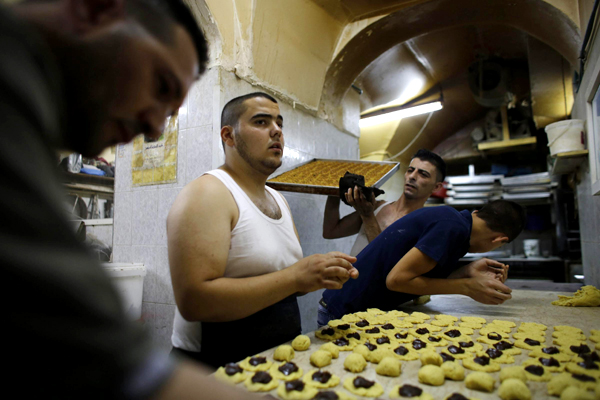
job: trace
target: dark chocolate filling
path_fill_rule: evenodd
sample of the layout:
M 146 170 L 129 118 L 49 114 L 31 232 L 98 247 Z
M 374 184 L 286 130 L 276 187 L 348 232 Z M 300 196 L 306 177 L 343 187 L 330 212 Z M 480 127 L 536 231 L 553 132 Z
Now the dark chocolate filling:
M 451 396 L 446 399 L 447 400 L 469 400 L 469 399 L 461 394 L 457 393 L 453 393 Z
M 365 378 L 359 376 L 353 380 L 353 383 L 356 388 L 365 388 L 367 389 L 373 386 L 375 383 L 374 381 L 370 381 L 365 379 Z
M 365 330 L 366 333 L 373 334 L 380 333 L 380 329 L 377 327 L 373 327 L 373 328 Z
M 542 349 L 542 352 L 546 354 L 557 354 L 560 352 L 558 348 L 554 347 L 547 347 Z
M 312 398 L 315 400 L 338 400 L 339 396 L 333 391 L 322 391 L 324 392 L 320 392 L 314 397 Z
M 560 364 L 555 358 L 549 357 L 551 358 L 539 358 L 540 363 L 544 366 L 549 367 L 559 367 L 560 365 Z
M 390 343 L 390 339 L 387 337 L 381 337 L 376 340 L 377 344 L 378 344 L 382 345 L 380 344 L 388 343 L 388 344 Z
M 312 380 L 322 383 L 326 383 L 330 380 L 332 376 L 330 372 L 324 371 L 316 371 L 312 376 Z
M 320 333 L 323 335 L 331 336 L 335 334 L 335 330 L 332 328 L 324 328 L 326 329 L 322 329 Z
M 486 354 L 492 359 L 495 359 L 501 357 L 503 354 L 503 352 L 495 348 L 489 348 L 486 350 Z
M 463 354 L 466 352 L 463 349 L 454 345 L 451 345 L 448 347 L 448 351 L 452 354 Z
M 266 357 L 253 357 L 249 359 L 249 364 L 253 366 L 257 366 L 257 365 L 266 363 L 267 362 Z
M 570 350 L 577 354 L 579 354 L 590 353 L 591 351 L 589 347 L 585 344 L 581 344 L 580 346 L 570 346 Z
M 538 346 L 542 344 L 538 341 L 533 339 L 527 338 L 523 342 L 531 346 Z
M 286 391 L 300 391 L 300 392 L 304 389 L 305 385 L 303 381 L 301 380 L 293 380 L 285 383 L 285 387 Z
M 351 327 L 350 326 L 349 324 L 341 324 L 343 325 L 338 325 L 337 328 L 339 330 L 347 330 Z
M 591 352 L 593 353 L 585 354 L 580 354 L 579 357 L 584 360 L 590 360 L 594 362 L 600 362 L 600 358 L 596 352 Z
M 458 343 L 461 348 L 469 348 L 474 346 L 474 342 L 472 341 L 468 342 L 460 342 Z
M 431 342 L 439 342 L 441 341 L 441 337 L 429 336 L 428 339 Z
M 271 375 L 267 372 L 263 371 L 260 371 L 255 373 L 251 380 L 254 383 L 260 383 L 265 384 L 269 383 L 272 379 Z
M 583 382 L 595 382 L 596 380 L 597 379 L 593 377 L 588 375 L 582 374 L 572 374 L 572 376 L 573 378 Z
M 356 323 L 356 326 L 360 327 L 364 327 L 370 325 L 369 322 L 363 319 L 363 320 L 360 321 Z
M 419 339 L 417 339 L 412 342 L 412 345 L 415 350 L 423 349 L 421 348 L 426 348 L 427 344 Z
M 286 376 L 288 376 L 293 373 L 299 370 L 296 364 L 291 362 L 288 362 L 278 368 L 278 370 Z
M 489 333 L 487 336 L 489 339 L 498 341 L 502 339 L 502 336 L 497 333 L 493 332 L 494 333 Z
M 366 342 L 365 345 L 370 351 L 373 351 L 378 348 L 377 347 L 376 345 L 369 343 L 371 342 Z
M 494 344 L 494 347 L 499 350 L 503 351 L 504 350 L 509 349 L 514 347 L 513 344 L 510 343 L 506 341 L 501 341 L 499 342 Z
M 544 374 L 544 370 L 543 367 L 535 365 L 530 365 L 526 367 L 525 366 L 525 370 L 530 373 L 534 375 L 541 376 Z
M 455 357 L 451 356 L 451 355 L 444 352 L 441 352 L 440 354 L 443 360 L 443 362 L 450 361 L 455 361 Z
M 400 339 L 406 339 L 408 335 L 408 333 L 406 332 L 404 333 L 397 333 L 395 334 L 395 338 Z
M 238 364 L 234 363 L 227 363 L 225 367 L 225 373 L 230 376 L 234 375 L 243 371 L 243 370 Z
M 356 340 L 360 340 L 360 334 L 358 332 L 352 332 L 354 333 L 349 333 L 347 336 L 346 334 L 346 338 L 350 339 L 351 338 L 355 338 Z
M 333 342 L 334 344 L 341 347 L 341 346 L 345 346 L 349 345 L 349 341 L 347 339 L 343 338 L 339 338 Z
M 426 328 L 420 328 L 415 331 L 418 334 L 423 335 L 431 332 Z
M 398 348 L 394 349 L 394 352 L 397 354 L 402 356 L 407 354 L 410 351 L 404 346 L 399 346 Z
M 600 369 L 598 365 L 595 362 L 588 358 L 583 360 L 585 361 L 577 363 L 577 365 L 582 367 L 585 369 L 596 369 L 594 370 Z
M 455 329 L 445 332 L 445 335 L 449 336 L 447 337 L 455 338 L 461 336 L 461 332 Z
M 402 385 L 399 389 L 399 395 L 402 397 L 417 397 L 421 395 L 422 393 L 422 389 L 419 389 L 421 388 L 406 384 Z
M 394 325 L 393 325 L 389 323 L 384 325 L 383 324 L 382 329 L 390 330 L 395 329 Z
M 489 365 L 490 363 L 490 358 L 486 356 L 481 356 L 479 357 L 475 357 L 473 360 L 474 362 L 483 366 Z

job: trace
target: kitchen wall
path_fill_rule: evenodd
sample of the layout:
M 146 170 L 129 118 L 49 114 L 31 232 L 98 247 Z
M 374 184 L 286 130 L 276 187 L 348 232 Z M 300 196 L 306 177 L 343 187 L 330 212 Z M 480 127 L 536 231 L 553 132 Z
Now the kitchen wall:
M 169 272 L 166 232 L 166 218 L 173 202 L 179 192 L 185 185 L 205 172 L 222 164 L 224 156 L 219 135 L 220 127 L 220 112 L 225 103 L 233 97 L 262 89 L 253 86 L 230 72 L 216 66 L 210 69 L 192 89 L 185 103 L 180 110 L 179 123 L 177 183 L 138 187 L 132 187 L 131 174 L 131 162 L 132 144 L 120 146 L 117 150 L 116 165 L 114 233 L 114 262 L 144 262 L 148 271 L 144 282 L 143 305 L 143 320 L 151 335 L 165 351 L 169 350 L 175 304 Z M 358 138 L 350 134 L 340 131 L 331 124 L 290 104 L 280 101 L 280 108 L 285 120 L 284 131 L 285 145 L 283 168 L 314 158 L 358 159 Z M 335 250 L 349 252 L 355 237 L 335 240 L 324 240 L 321 234 L 325 196 L 284 193 L 293 214 L 305 256 Z M 315 292 L 299 298 L 304 332 L 316 329 L 317 303 L 321 294 Z M 342 205 L 344 215 L 352 209 Z

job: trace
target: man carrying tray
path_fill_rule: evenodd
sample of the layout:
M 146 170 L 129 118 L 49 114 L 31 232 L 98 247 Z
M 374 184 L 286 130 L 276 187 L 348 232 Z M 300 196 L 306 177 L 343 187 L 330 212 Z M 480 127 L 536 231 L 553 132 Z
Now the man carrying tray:
M 225 152 L 225 165 L 203 175 L 186 186 L 177 197 L 168 216 L 167 225 L 170 268 L 177 306 L 172 339 L 174 351 L 216 367 L 250 356 L 292 339 L 302 331 L 296 295 L 321 289 L 339 289 L 350 278 L 356 278 L 358 273 L 351 264 L 356 258 L 337 252 L 314 255 L 304 258 L 288 204 L 280 193 L 265 186 L 268 177 L 281 165 L 284 147 L 283 120 L 276 99 L 264 93 L 253 93 L 230 100 L 222 110 L 221 135 Z

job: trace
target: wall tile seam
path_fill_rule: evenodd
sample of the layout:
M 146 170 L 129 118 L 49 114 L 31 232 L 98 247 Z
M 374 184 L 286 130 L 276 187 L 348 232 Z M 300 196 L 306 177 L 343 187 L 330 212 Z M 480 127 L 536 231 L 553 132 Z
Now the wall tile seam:
M 141 303 L 146 304 L 163 305 L 172 306 L 176 306 L 176 304 L 172 303 L 165 303 L 150 301 L 144 301 Z

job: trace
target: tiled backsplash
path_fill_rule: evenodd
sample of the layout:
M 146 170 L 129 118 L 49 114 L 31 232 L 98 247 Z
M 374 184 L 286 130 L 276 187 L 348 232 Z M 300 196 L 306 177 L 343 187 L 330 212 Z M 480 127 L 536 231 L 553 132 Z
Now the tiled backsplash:
M 219 135 L 221 107 L 233 97 L 260 90 L 229 72 L 213 67 L 195 84 L 180 111 L 179 124 L 177 182 L 172 184 L 136 187 L 132 187 L 131 176 L 131 164 L 132 144 L 118 148 L 115 187 L 115 207 L 113 256 L 114 262 L 143 262 L 147 268 L 147 274 L 145 278 L 142 310 L 144 322 L 152 336 L 165 351 L 169 351 L 175 305 L 169 271 L 166 232 L 166 217 L 171 206 L 181 188 L 201 174 L 222 164 L 224 156 Z M 286 145 L 283 168 L 314 158 L 358 159 L 358 138 L 340 131 L 329 123 L 280 101 L 281 112 L 284 117 L 284 136 Z M 322 196 L 291 193 L 284 193 L 294 216 L 305 256 L 336 250 L 349 253 L 355 237 L 335 240 L 322 239 L 322 221 L 326 198 Z M 316 329 L 317 303 L 321 294 L 316 292 L 299 298 L 304 332 Z M 342 215 L 351 211 L 350 207 L 342 206 Z

